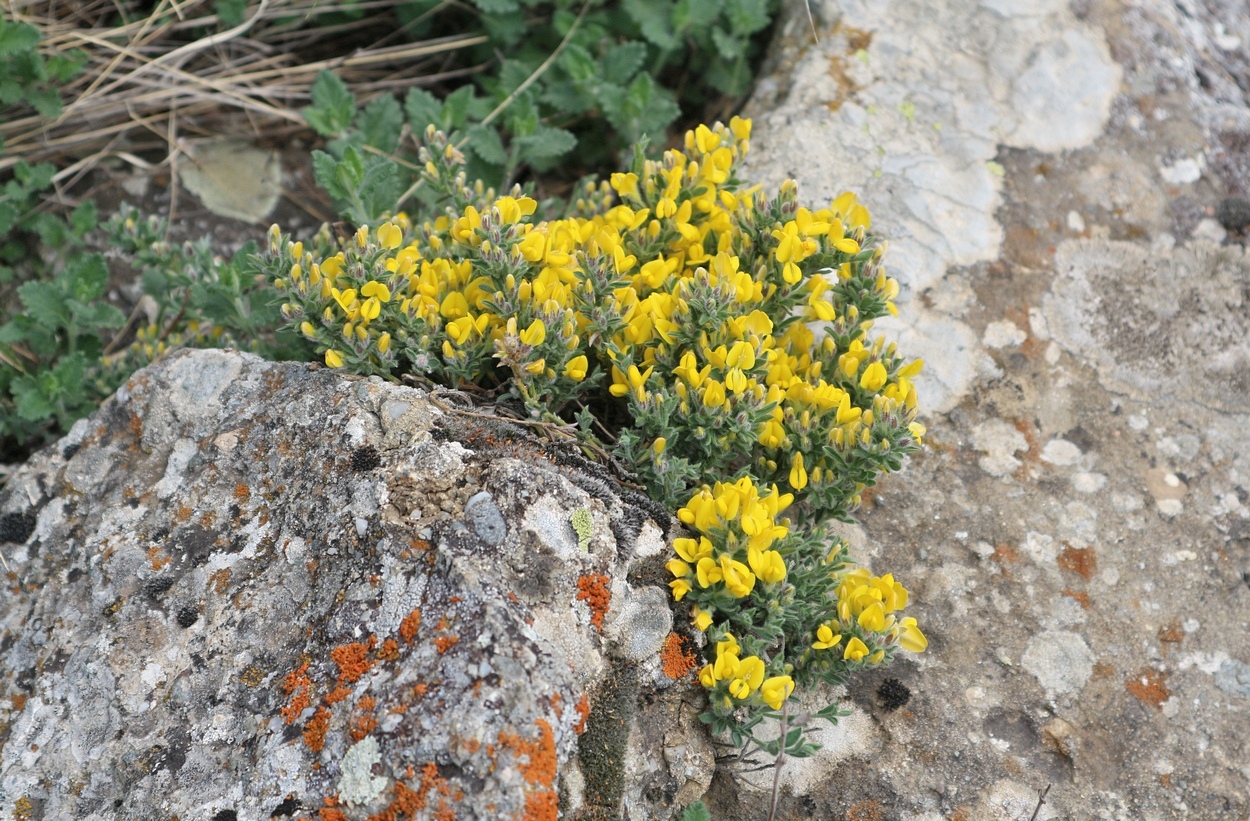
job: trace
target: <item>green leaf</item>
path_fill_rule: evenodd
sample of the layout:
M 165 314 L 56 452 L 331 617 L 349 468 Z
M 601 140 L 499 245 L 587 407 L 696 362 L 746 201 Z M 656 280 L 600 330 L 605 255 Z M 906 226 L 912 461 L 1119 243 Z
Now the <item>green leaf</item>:
M 362 133 L 366 144 L 389 154 L 394 152 L 398 146 L 401 131 L 404 121 L 404 114 L 398 102 L 393 95 L 387 94 L 376 98 L 369 103 L 357 119 L 357 126 Z
M 16 224 L 21 215 L 21 213 L 15 205 L 10 201 L 0 200 L 0 235 L 8 234 Z
M 768 0 L 725 0 L 723 8 L 724 13 L 730 23 L 733 33 L 740 36 L 746 36 L 762 30 L 768 26 L 771 21 Z
M 322 70 L 311 87 L 313 105 L 304 109 L 303 114 L 311 126 L 322 136 L 332 137 L 341 135 L 350 125 L 355 113 L 355 98 L 343 81 L 330 72 Z
M 40 116 L 49 119 L 57 118 L 62 110 L 62 105 L 58 94 L 54 91 L 47 89 L 28 89 L 26 96 L 26 100 Z
M 54 407 L 43 394 L 36 378 L 27 374 L 14 380 L 9 390 L 15 401 L 15 408 L 19 417 L 27 421 L 38 422 L 51 417 L 55 411 Z
M 91 254 L 82 254 L 75 257 L 67 264 L 61 275 L 69 295 L 83 303 L 93 302 L 105 291 L 108 279 L 108 267 L 102 255 L 95 253 Z
M 340 186 L 337 173 L 338 161 L 332 156 L 324 151 L 314 150 L 312 154 L 315 178 L 319 186 L 336 199 L 342 199 L 348 197 L 348 192 Z
M 41 36 L 37 28 L 29 24 L 6 21 L 0 18 L 0 56 L 6 56 L 33 49 L 39 43 Z
M 75 234 L 81 237 L 96 227 L 98 223 L 98 211 L 93 200 L 84 200 L 75 208 L 70 217 L 70 223 Z
M 443 104 L 439 121 L 442 128 L 446 131 L 463 128 L 467 119 L 470 105 L 475 95 L 474 87 L 465 85 L 461 87 L 454 92 L 448 95 Z
M 592 84 L 600 75 L 600 66 L 590 53 L 581 46 L 573 43 L 568 45 L 559 59 L 559 63 L 571 79 L 580 85 Z
M 421 136 L 430 123 L 438 124 L 443 106 L 434 95 L 424 89 L 412 88 L 405 99 L 404 108 L 408 123 L 414 134 Z
M 709 810 L 702 801 L 698 801 L 686 807 L 682 814 L 682 821 L 711 821 L 711 815 Z
M 505 165 L 508 161 L 508 156 L 498 132 L 493 127 L 481 125 L 475 125 L 468 130 L 469 141 L 468 145 L 482 160 L 495 165 Z
M 717 26 L 711 31 L 711 38 L 717 49 L 721 58 L 725 60 L 737 60 L 745 54 L 746 40 L 736 38 Z
M 532 135 L 520 138 L 515 141 L 521 148 L 524 160 L 549 159 L 561 156 L 574 148 L 577 143 L 576 137 L 569 131 L 540 124 Z
M 646 39 L 664 51 L 670 51 L 677 47 L 678 40 L 674 32 L 670 18 L 670 4 L 662 0 L 624 0 L 623 7 L 628 15 L 633 19 Z
M 610 83 L 623 85 L 629 82 L 642 66 L 647 56 L 647 47 L 645 43 L 638 41 L 630 41 L 611 47 L 601 60 L 603 79 Z
M 519 6 L 516 0 L 473 0 L 473 3 L 482 11 L 490 15 L 497 15 L 506 14 L 518 10 Z
M 225 29 L 233 28 L 243 22 L 244 16 L 247 6 L 247 0 L 217 0 L 214 7 L 220 28 Z
M 43 281 L 29 281 L 18 287 L 19 298 L 30 317 L 46 328 L 53 330 L 65 327 L 68 317 L 68 313 L 62 292 L 52 283 Z

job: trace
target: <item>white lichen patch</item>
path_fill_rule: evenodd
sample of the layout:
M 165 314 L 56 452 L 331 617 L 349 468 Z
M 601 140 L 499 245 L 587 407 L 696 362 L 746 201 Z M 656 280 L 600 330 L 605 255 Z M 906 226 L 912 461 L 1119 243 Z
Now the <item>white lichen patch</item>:
M 339 800 L 349 806 L 359 806 L 369 804 L 382 794 L 388 784 L 388 778 L 373 775 L 373 767 L 381 762 L 381 756 L 377 739 L 370 734 L 349 748 L 340 763 L 340 777 L 338 782 Z

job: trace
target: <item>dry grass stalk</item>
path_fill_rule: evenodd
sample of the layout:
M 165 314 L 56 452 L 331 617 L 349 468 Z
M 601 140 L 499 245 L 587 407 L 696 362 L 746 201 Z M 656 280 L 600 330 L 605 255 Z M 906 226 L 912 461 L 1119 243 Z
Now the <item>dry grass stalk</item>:
M 452 66 L 454 52 L 486 42 L 486 36 L 456 36 L 397 44 L 393 19 L 385 29 L 391 33 L 358 48 L 345 48 L 342 41 L 361 43 L 369 30 L 378 30 L 390 1 L 351 3 L 352 10 L 366 10 L 366 16 L 335 25 L 320 25 L 310 17 L 341 10 L 340 4 L 318 0 L 259 0 L 250 4 L 238 26 L 219 31 L 215 0 L 161 0 L 149 15 L 134 12 L 139 0 L 97 0 L 81 3 L 58 0 L 0 0 L 0 9 L 8 19 L 34 24 L 44 35 L 39 48 L 46 56 L 81 52 L 87 59 L 85 70 L 60 91 L 65 111 L 53 122 L 32 114 L 0 123 L 5 149 L 0 158 L 0 172 L 20 161 L 58 163 L 58 182 L 80 174 L 109 155 L 147 165 L 134 154 L 164 145 L 169 152 L 161 165 L 170 162 L 177 149 L 167 136 L 175 132 L 212 135 L 244 112 L 257 135 L 279 133 L 305 125 L 299 109 L 309 103 L 309 88 L 319 71 L 333 69 L 363 101 L 382 93 L 431 84 L 480 70 Z

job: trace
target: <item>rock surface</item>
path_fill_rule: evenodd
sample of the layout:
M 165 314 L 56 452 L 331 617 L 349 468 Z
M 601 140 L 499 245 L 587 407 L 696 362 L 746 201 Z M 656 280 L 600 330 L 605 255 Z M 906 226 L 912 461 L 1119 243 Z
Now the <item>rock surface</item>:
M 264 819 L 290 816 L 336 821 L 401 817 L 555 819 L 558 806 L 568 818 L 646 818 L 666 818 L 676 796 L 688 803 L 710 784 L 714 757 L 696 718 L 699 703 L 680 658 L 661 654 L 673 623 L 664 589 L 626 580 L 637 559 L 663 551 L 668 515 L 593 470 L 593 466 L 500 420 L 462 414 L 416 390 L 228 352 L 181 352 L 134 376 L 113 400 L 12 476 L 0 499 L 8 574 L 0 604 L 0 819 Z M 582 509 L 594 526 L 583 552 L 569 519 Z
M 770 184 L 794 176 L 803 199 L 817 204 L 844 189 L 858 190 L 890 244 L 887 262 L 905 285 L 900 321 L 878 326 L 930 365 L 920 379 L 930 448 L 872 495 L 853 540 L 861 558 L 906 583 L 931 642 L 927 653 L 850 686 L 855 715 L 835 754 L 794 769 L 779 817 L 920 821 L 1028 819 L 1044 787 L 1052 785 L 1038 819 L 1250 819 L 1250 515 L 1250 265 L 1245 248 L 1250 169 L 1250 19 L 1241 2 L 933 0 L 812 0 L 819 43 L 815 43 L 803 3 L 793 4 L 780 26 L 772 64 L 747 112 L 755 118 L 750 174 Z M 753 777 L 718 778 L 710 796 L 716 818 L 765 818 Z M 891 710 L 900 699 L 888 676 L 901 680 L 911 699 Z

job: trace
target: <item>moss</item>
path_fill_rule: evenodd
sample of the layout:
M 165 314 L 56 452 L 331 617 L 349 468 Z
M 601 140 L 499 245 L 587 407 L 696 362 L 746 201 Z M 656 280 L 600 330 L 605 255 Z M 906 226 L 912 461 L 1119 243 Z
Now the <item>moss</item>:
M 637 673 L 632 664 L 616 660 L 606 680 L 592 699 L 585 730 L 579 741 L 579 758 L 586 783 L 584 795 L 588 806 L 586 818 L 619 818 L 624 788 L 623 770 L 629 733 L 636 709 L 639 684 Z

